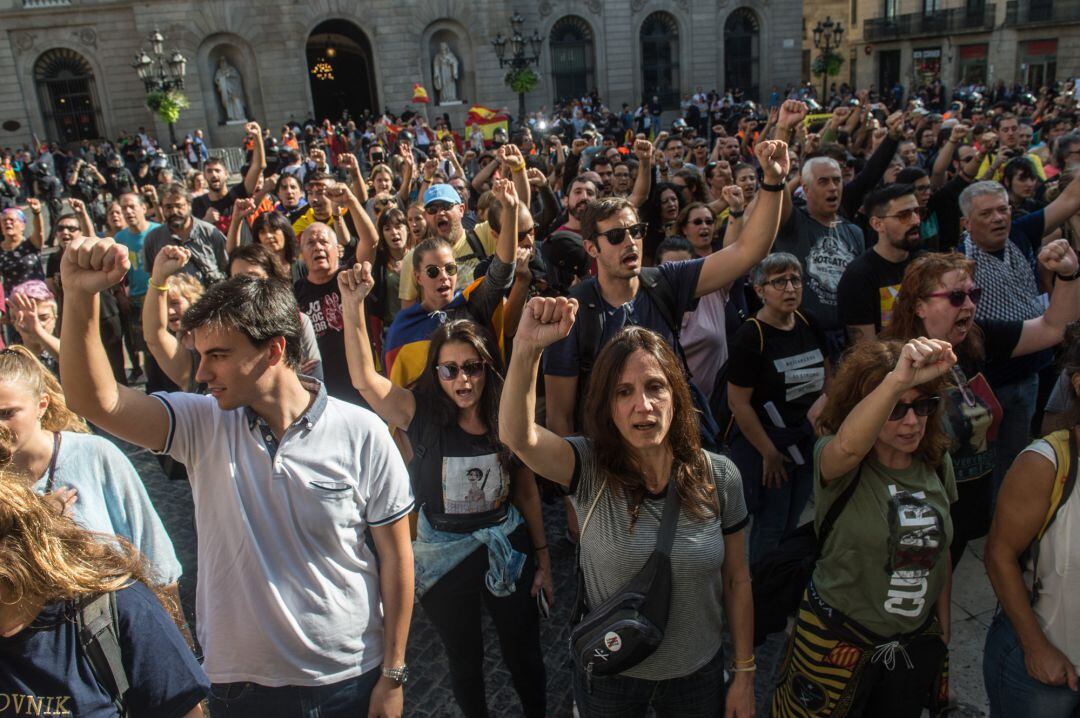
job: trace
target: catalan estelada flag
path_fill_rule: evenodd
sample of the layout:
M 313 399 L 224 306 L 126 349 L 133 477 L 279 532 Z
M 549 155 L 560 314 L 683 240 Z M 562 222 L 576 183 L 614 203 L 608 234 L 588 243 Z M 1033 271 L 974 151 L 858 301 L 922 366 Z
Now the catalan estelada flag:
M 419 303 L 399 311 L 389 328 L 384 345 L 385 353 L 385 374 L 396 386 L 408 387 L 422 375 L 427 360 L 431 334 L 441 325 L 447 321 L 448 313 L 460 316 L 466 307 L 469 297 L 485 279 L 481 277 L 475 280 L 462 291 L 458 293 L 450 303 L 440 311 L 430 312 Z M 503 308 L 499 307 L 491 318 L 488 328 L 493 331 L 501 350 L 503 341 L 502 327 L 503 321 Z
M 429 97 L 424 87 L 419 83 L 413 83 L 413 94 L 411 102 L 414 103 L 418 103 L 429 104 Z
M 466 127 L 479 126 L 483 133 L 485 141 L 491 141 L 496 130 L 501 129 L 506 133 L 508 129 L 508 116 L 485 106 L 475 105 L 469 109 L 465 122 Z

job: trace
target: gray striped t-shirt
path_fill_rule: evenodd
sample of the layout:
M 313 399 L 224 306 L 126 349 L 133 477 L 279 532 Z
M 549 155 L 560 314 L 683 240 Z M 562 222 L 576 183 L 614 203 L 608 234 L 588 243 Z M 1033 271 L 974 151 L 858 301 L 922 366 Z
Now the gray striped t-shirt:
M 741 530 L 748 521 L 738 469 L 727 458 L 721 457 L 721 471 L 714 476 L 721 509 L 719 519 L 697 520 L 683 508 L 679 518 L 672 550 L 672 592 L 670 613 L 663 641 L 652 655 L 621 675 L 650 680 L 663 680 L 690 675 L 710 661 L 720 648 L 723 619 L 721 566 L 724 560 L 724 535 Z M 626 501 L 608 486 L 600 497 L 580 543 L 580 554 L 589 606 L 596 606 L 624 587 L 640 570 L 655 547 L 665 500 L 646 497 L 642 504 L 634 530 L 630 533 L 630 517 Z M 579 530 L 603 482 L 590 439 L 580 437 L 567 437 L 577 456 L 571 498 L 577 512 Z

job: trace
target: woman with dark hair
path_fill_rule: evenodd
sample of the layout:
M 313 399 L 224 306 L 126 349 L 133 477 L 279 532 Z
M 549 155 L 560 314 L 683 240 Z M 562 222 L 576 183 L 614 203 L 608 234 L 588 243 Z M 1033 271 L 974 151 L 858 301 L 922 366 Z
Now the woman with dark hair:
M 942 425 L 946 377 L 957 361 L 949 342 L 922 337 L 906 342 L 864 342 L 848 350 L 833 382 L 819 424 L 824 433 L 814 450 L 815 525 L 823 541 L 810 583 L 803 596 L 770 712 L 778 718 L 812 715 L 918 718 L 927 702 L 938 697 L 949 638 L 952 565 L 947 550 L 953 529 L 948 510 L 957 492 L 952 462 L 948 454 L 949 438 Z M 832 530 L 821 529 L 828 515 Z
M 409 232 L 405 214 L 395 206 L 381 213 L 377 225 L 377 230 L 380 241 L 376 247 L 372 269 L 376 289 L 368 298 L 369 313 L 379 318 L 384 327 L 388 327 L 402 306 L 398 293 L 403 266 L 403 259 L 408 248 Z
M 0 693 L 16 713 L 16 700 L 24 699 L 27 706 L 36 706 L 36 713 L 79 716 L 179 716 L 197 718 L 204 715 L 200 705 L 209 693 L 209 682 L 174 622 L 177 608 L 157 587 L 144 558 L 126 541 L 84 530 L 58 512 L 49 499 L 37 495 L 24 480 L 5 471 L 0 476 Z M 121 698 L 105 687 L 105 679 L 95 673 L 101 663 L 92 659 L 80 630 L 81 618 L 96 599 L 107 594 L 116 616 L 114 625 L 129 689 Z M 164 606 L 172 606 L 173 616 Z
M 487 716 L 482 660 L 481 604 L 486 606 L 494 622 L 506 663 L 527 717 L 543 717 L 546 709 L 545 670 L 540 646 L 538 605 L 550 605 L 553 595 L 549 558 L 535 477 L 512 458 L 497 436 L 502 363 L 497 345 L 487 331 L 471 320 L 452 320 L 438 327 L 431 337 L 424 371 L 410 388 L 397 387 L 377 371 L 362 307 L 375 282 L 367 262 L 339 274 L 347 357 L 352 383 L 380 418 L 402 431 L 413 489 L 419 511 L 414 552 L 417 596 L 440 636 L 447 653 L 454 695 L 465 716 Z
M 758 188 L 758 177 L 757 170 L 750 164 L 739 162 L 732 168 L 733 180 L 736 185 L 741 189 L 744 203 L 748 205 L 752 202 L 756 195 Z
M 542 349 L 569 335 L 578 307 L 575 299 L 533 298 L 525 308 L 517 333 L 499 414 L 499 437 L 535 472 L 568 488 L 579 522 L 579 565 L 587 610 L 600 609 L 606 600 L 622 593 L 654 551 L 666 504 L 678 500 L 670 573 L 670 608 L 658 647 L 642 659 L 614 675 L 596 675 L 576 660 L 573 678 L 576 706 L 583 716 L 644 716 L 651 705 L 659 715 L 750 717 L 754 709 L 751 590 L 745 557 L 743 529 L 747 521 L 738 472 L 728 460 L 702 451 L 696 414 L 681 365 L 661 336 L 640 327 L 625 327 L 602 349 L 593 367 L 584 409 L 584 436 L 563 438 L 534 423 L 537 375 Z M 725 618 L 732 637 L 734 681 L 726 688 L 721 644 Z M 609 649 L 619 651 L 620 637 L 617 633 L 604 637 Z
M 681 189 L 682 193 L 682 199 L 684 203 L 695 202 L 707 202 L 709 198 L 707 188 L 701 173 L 692 169 L 686 168 L 676 172 L 672 178 L 672 183 Z
M 285 215 L 275 211 L 260 213 L 251 224 L 250 231 L 254 243 L 268 247 L 289 269 L 292 284 L 306 275 L 306 267 L 298 257 L 296 236 L 291 223 Z M 235 204 L 227 238 L 226 251 L 230 255 L 240 247 L 243 241 L 241 234 L 241 222 L 254 213 L 256 208 L 251 200 L 240 199 Z
M 1014 219 L 1038 210 L 1044 205 L 1035 198 L 1039 188 L 1040 180 L 1035 166 L 1031 159 L 1025 156 L 1018 156 L 1008 161 L 1003 168 L 1001 181 L 1008 193 L 1009 203 L 1012 208 Z
M 1003 482 L 986 548 L 986 568 L 1000 605 L 986 638 L 983 669 L 992 718 L 1027 715 L 1049 718 L 1071 718 L 1080 704 L 1080 687 L 1076 668 L 1080 663 L 1080 645 L 1074 623 L 1080 612 L 1075 578 L 1079 562 L 1072 548 L 1080 544 L 1080 491 L 1065 492 L 1069 480 L 1075 481 L 1080 454 L 1080 339 L 1075 330 L 1066 345 L 1063 374 L 1066 394 L 1065 427 L 1030 444 L 1014 461 Z
M 959 254 L 926 254 L 914 260 L 906 270 L 893 310 L 892 322 L 881 336 L 905 341 L 919 335 L 950 342 L 960 360 L 952 372 L 953 383 L 945 392 L 946 428 L 954 442 L 950 452 L 957 472 L 958 498 L 952 508 L 952 519 L 956 530 L 951 549 L 953 565 L 958 564 L 968 541 L 986 535 L 989 528 L 993 503 L 994 438 L 1003 413 L 983 373 L 984 367 L 1055 346 L 1061 342 L 1068 324 L 1080 318 L 1080 281 L 1076 281 L 1078 265 L 1076 254 L 1063 238 L 1045 245 L 1038 256 L 1042 267 L 1058 276 L 1045 314 L 1023 322 L 992 321 L 975 322 L 975 305 L 983 293 L 974 283 L 974 262 Z
M 641 220 L 647 224 L 647 231 L 643 247 L 644 257 L 650 259 L 655 256 L 656 249 L 662 241 L 677 218 L 684 204 L 683 194 L 680 187 L 670 182 L 662 182 L 655 185 L 641 212 Z

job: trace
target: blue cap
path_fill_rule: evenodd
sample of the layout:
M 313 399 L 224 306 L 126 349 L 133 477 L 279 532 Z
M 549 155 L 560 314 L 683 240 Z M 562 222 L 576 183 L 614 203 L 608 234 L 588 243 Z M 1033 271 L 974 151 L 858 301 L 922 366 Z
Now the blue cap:
M 424 193 L 423 202 L 424 208 L 434 202 L 446 202 L 455 205 L 462 203 L 461 197 L 453 187 L 445 183 L 441 183 L 430 186 Z

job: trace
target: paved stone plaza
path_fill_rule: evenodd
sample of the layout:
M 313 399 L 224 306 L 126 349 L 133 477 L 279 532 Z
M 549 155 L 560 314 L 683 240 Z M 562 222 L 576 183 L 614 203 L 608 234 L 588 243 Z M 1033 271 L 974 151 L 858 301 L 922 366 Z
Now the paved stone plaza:
M 971 543 L 954 579 L 951 657 L 951 688 L 958 705 L 950 715 L 960 718 L 984 716 L 988 713 L 981 672 L 984 638 L 995 609 L 995 599 L 982 566 L 983 540 Z M 541 626 L 547 674 L 549 716 L 561 718 L 572 716 L 571 673 L 566 645 L 569 629 L 569 614 L 574 595 L 573 552 L 564 538 L 565 521 L 560 502 L 544 506 L 555 577 L 556 601 L 551 618 Z M 417 605 L 414 615 L 407 654 L 411 674 L 406 696 L 406 716 L 429 718 L 457 718 L 461 716 L 452 696 L 445 655 L 436 632 Z M 120 442 L 147 483 L 148 490 L 175 544 L 186 574 L 181 583 L 181 594 L 190 620 L 194 610 L 195 537 L 189 484 L 166 479 L 153 455 Z M 485 617 L 486 654 L 485 661 L 491 716 L 508 717 L 523 715 L 508 672 L 503 665 L 493 627 Z M 761 701 L 772 677 L 784 643 L 782 636 L 774 636 L 758 653 L 760 672 L 758 686 Z M 758 716 L 768 716 L 767 706 L 759 705 Z

